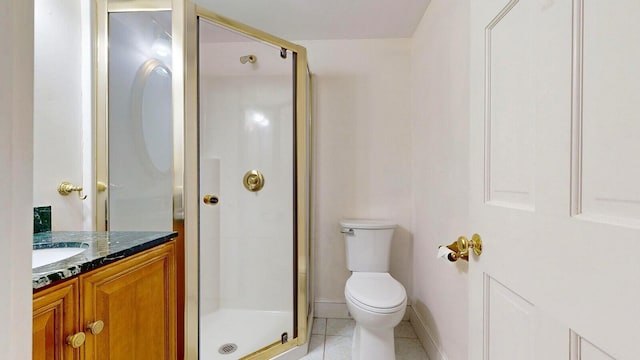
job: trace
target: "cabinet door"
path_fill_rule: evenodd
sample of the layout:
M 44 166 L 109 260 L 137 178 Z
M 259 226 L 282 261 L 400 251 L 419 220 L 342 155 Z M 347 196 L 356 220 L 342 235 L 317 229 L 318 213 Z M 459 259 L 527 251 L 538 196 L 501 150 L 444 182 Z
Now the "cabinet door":
M 87 331 L 87 339 L 85 348 L 85 360 L 102 359 L 119 360 L 142 359 L 163 359 L 172 360 L 176 358 L 176 304 L 175 281 L 175 256 L 174 243 L 170 242 L 80 277 L 80 288 L 82 298 L 81 311 L 81 322 L 84 326 L 100 320 L 105 324 L 103 330 L 97 334 Z
M 79 351 L 66 344 L 66 338 L 75 333 L 78 328 L 77 319 L 78 297 L 78 281 L 74 279 L 38 292 L 33 295 L 33 331 L 32 336 L 33 360 L 70 360 L 79 358 Z

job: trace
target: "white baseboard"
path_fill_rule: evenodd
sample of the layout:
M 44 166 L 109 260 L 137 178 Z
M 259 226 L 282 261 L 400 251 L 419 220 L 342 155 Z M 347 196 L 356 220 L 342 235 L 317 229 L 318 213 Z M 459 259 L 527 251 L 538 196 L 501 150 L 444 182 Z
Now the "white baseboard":
M 432 336 L 430 331 L 423 320 L 415 310 L 410 306 L 407 307 L 407 312 L 409 315 L 409 319 L 414 329 L 430 360 L 448 360 L 446 356 Z
M 315 316 L 319 318 L 344 318 L 346 319 L 351 318 L 348 311 L 345 301 L 337 301 L 322 299 L 316 299 L 315 304 Z

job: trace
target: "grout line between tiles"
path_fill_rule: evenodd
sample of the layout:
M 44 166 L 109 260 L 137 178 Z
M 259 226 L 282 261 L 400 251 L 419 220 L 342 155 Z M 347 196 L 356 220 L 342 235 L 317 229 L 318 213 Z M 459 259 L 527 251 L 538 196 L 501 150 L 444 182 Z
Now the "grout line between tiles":
M 326 346 L 328 322 L 328 319 L 325 318 L 324 322 L 325 322 L 324 334 L 323 338 L 323 342 L 322 359 L 325 360 L 326 360 Z

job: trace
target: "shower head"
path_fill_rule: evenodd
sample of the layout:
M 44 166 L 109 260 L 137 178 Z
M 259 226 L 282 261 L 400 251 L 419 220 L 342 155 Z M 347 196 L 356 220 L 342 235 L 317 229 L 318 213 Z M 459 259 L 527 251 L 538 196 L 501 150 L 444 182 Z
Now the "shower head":
M 240 58 L 240 62 L 243 64 L 245 64 L 248 62 L 253 64 L 254 63 L 257 61 L 257 57 L 254 55 L 250 54 L 250 55 L 241 56 Z

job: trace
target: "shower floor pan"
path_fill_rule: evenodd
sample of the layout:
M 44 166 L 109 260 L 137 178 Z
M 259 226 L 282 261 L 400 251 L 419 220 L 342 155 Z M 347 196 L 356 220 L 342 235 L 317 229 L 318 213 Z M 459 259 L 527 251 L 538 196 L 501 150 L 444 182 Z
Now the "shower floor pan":
M 291 339 L 291 331 L 293 319 L 293 312 L 264 311 L 235 309 L 219 309 L 219 310 L 205 315 L 201 318 L 200 329 L 200 359 L 223 360 L 237 359 L 278 341 L 282 332 L 288 332 Z M 233 344 L 237 346 L 236 350 L 227 354 L 220 354 L 219 349 L 226 344 Z

